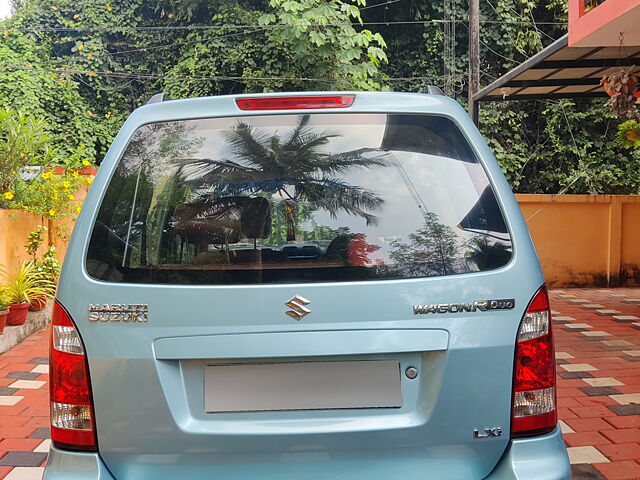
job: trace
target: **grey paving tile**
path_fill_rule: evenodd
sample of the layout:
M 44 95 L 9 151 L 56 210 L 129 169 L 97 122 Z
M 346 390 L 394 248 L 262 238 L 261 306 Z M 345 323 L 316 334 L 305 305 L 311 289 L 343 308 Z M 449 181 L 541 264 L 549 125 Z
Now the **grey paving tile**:
M 43 427 L 39 428 L 31 434 L 28 438 L 35 439 L 49 439 L 51 434 L 50 433 L 50 428 L 46 427 Z
M 557 365 L 561 365 L 569 363 L 567 360 L 563 359 L 556 359 L 556 363 Z
M 49 358 L 47 357 L 34 357 L 28 362 L 26 363 L 35 364 L 48 364 L 49 362 Z
M 632 362 L 640 362 L 640 356 L 621 356 L 621 358 L 627 361 Z
M 571 466 L 571 471 L 573 480 L 606 480 L 606 478 L 599 473 L 592 465 L 588 464 L 575 464 Z
M 596 310 L 605 308 L 605 306 L 601 304 L 597 304 L 593 303 L 594 304 L 589 303 L 591 304 L 582 304 L 581 307 L 582 308 L 586 310 Z
M 589 396 L 604 396 L 611 395 L 622 394 L 622 392 L 612 387 L 580 387 L 579 390 Z
M 29 467 L 35 467 L 40 466 L 47 456 L 47 453 L 34 452 L 10 451 L 0 459 L 0 466 Z
M 32 372 L 14 371 L 5 376 L 5 378 L 8 378 L 22 380 L 34 380 L 40 376 L 40 374 L 38 373 Z
M 591 378 L 595 376 L 588 372 L 557 372 L 558 375 L 564 379 L 572 379 Z
M 632 404 L 628 405 L 608 405 L 606 406 L 618 416 L 623 416 L 640 415 L 640 404 Z
M 14 388 L 6 387 L 0 387 L 0 396 L 5 396 L 12 395 L 19 389 Z

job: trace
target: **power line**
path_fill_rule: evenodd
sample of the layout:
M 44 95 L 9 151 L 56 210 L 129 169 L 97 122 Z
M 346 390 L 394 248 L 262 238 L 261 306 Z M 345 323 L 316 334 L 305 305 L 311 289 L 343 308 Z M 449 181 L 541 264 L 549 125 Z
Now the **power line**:
M 402 0 L 390 0 L 386 2 L 374 5 L 367 6 L 363 7 L 359 7 L 359 9 L 360 11 L 379 7 L 384 6 L 395 3 L 396 3 Z
M 179 42 L 174 42 L 170 44 L 157 45 L 114 52 L 107 52 L 112 56 L 145 51 L 173 47 L 180 47 L 191 44 L 198 43 L 202 42 L 202 39 L 195 39 L 197 40 L 186 41 L 178 43 Z M 240 32 L 224 35 L 216 36 L 215 40 L 243 35 L 246 35 L 252 33 L 256 33 L 260 31 L 264 31 L 267 29 L 263 28 L 262 29 Z
M 80 70 L 45 68 L 31 68 L 18 65 L 6 65 L 5 68 L 27 71 L 51 73 L 69 75 L 79 75 L 92 77 L 99 76 L 118 78 L 129 78 L 143 80 L 156 80 L 166 78 L 174 80 L 188 80 L 203 81 L 207 80 L 222 81 L 299 81 L 318 82 L 353 81 L 353 78 L 341 77 L 254 77 L 232 76 L 175 76 L 160 74 L 150 74 L 126 72 L 92 71 Z M 364 80 L 383 81 L 427 81 L 442 80 L 441 76 L 416 76 L 414 77 L 372 77 Z
M 258 24 L 226 25 L 150 26 L 120 26 L 98 27 L 29 27 L 7 28 L 8 31 L 16 31 L 26 33 L 47 33 L 56 32 L 67 33 L 100 32 L 122 33 L 127 32 L 148 32 L 181 31 L 216 30 L 225 29 L 257 29 L 261 28 L 268 29 L 287 28 L 303 26 L 308 27 L 329 27 L 374 25 L 381 26 L 404 25 L 424 25 L 428 23 L 451 23 L 446 19 L 429 19 L 431 20 L 405 21 L 357 22 L 325 24 L 303 23 L 262 25 Z M 531 25 L 531 22 L 523 21 L 506 21 L 480 20 L 484 24 L 516 24 Z M 567 22 L 536 22 L 537 25 L 559 25 L 566 26 Z M 467 23 L 463 20 L 455 20 L 455 23 Z

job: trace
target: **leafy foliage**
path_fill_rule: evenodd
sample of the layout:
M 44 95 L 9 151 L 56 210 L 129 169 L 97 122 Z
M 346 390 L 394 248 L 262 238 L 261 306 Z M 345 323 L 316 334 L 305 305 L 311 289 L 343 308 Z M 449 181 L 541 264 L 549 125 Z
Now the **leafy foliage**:
M 616 138 L 619 144 L 620 145 L 625 148 L 634 148 L 640 150 L 640 123 L 634 120 L 628 120 L 619 125 Z
M 282 52 L 287 52 L 283 58 L 287 66 L 286 70 L 296 76 L 303 74 L 307 76 L 334 79 L 333 88 L 339 89 L 380 90 L 381 84 L 374 78 L 380 75 L 379 66 L 388 59 L 384 51 L 386 44 L 380 33 L 373 33 L 365 27 L 358 32 L 351 23 L 362 24 L 362 19 L 357 5 L 365 6 L 365 0 L 355 0 L 356 5 L 340 0 L 328 2 L 324 0 L 270 0 L 269 5 L 275 12 L 262 15 L 259 19 L 260 25 L 291 25 L 291 27 L 271 29 L 267 34 L 267 39 Z
M 40 259 L 38 256 L 38 252 L 44 240 L 44 236 L 48 229 L 46 226 L 38 225 L 36 229 L 28 234 L 27 241 L 25 245 L 26 252 L 33 258 L 31 262 L 35 267 L 36 271 L 55 283 L 60 275 L 61 266 L 55 255 L 57 249 L 53 246 L 49 246 Z
M 79 212 L 79 204 L 73 196 L 83 182 L 91 182 L 91 178 L 80 178 L 79 171 L 82 167 L 92 165 L 85 157 L 84 145 L 65 155 L 52 146 L 52 136 L 47 131 L 48 126 L 42 119 L 11 110 L 0 108 L 0 208 L 23 209 L 35 214 L 55 219 L 71 216 Z M 58 167 L 63 173 L 54 174 Z
M 13 189 L 17 180 L 20 168 L 26 165 L 44 165 L 53 156 L 48 144 L 48 136 L 46 132 L 44 122 L 40 119 L 0 107 L 0 192 L 3 196 L 1 201 L 13 200 L 14 196 Z
M 30 302 L 40 297 L 45 297 L 54 298 L 56 286 L 55 283 L 48 279 L 43 272 L 38 270 L 36 264 L 32 262 L 23 263 L 17 274 L 10 276 L 4 269 L 0 267 L 0 277 L 7 282 L 3 287 L 4 293 L 11 304 L 18 304 L 26 302 Z
M 93 163 L 99 155 L 103 155 L 111 142 L 117 124 L 123 119 L 98 119 L 83 96 L 79 84 L 66 73 L 55 71 L 45 42 L 39 43 L 15 30 L 7 27 L 3 30 L 0 25 L 0 108 L 11 109 L 36 118 L 44 124 L 49 135 L 48 142 L 52 148 L 58 149 L 61 155 L 70 155 L 82 146 L 83 151 L 83 159 Z
M 145 102 L 154 93 L 165 90 L 172 98 L 268 91 L 355 89 L 424 92 L 428 84 L 443 85 L 445 70 L 443 60 L 444 20 L 455 33 L 455 57 L 451 66 L 456 98 L 465 105 L 468 31 L 465 25 L 467 2 L 454 2 L 453 18 L 446 17 L 442 3 L 425 0 L 402 2 L 351 0 L 174 0 L 114 2 L 105 0 L 33 0 L 17 3 L 17 14 L 0 25 L 0 106 L 11 107 L 46 120 L 55 147 L 70 153 L 82 146 L 85 160 L 100 161 L 117 128 L 133 108 Z M 514 189 L 521 192 L 556 193 L 639 193 L 639 152 L 619 145 L 616 140 L 617 120 L 600 100 L 578 102 L 562 101 L 495 102 L 481 106 L 481 128 Z M 486 85 L 566 32 L 566 0 L 488 0 L 481 3 L 481 84 Z
M 8 310 L 10 304 L 8 300 L 3 296 L 3 292 L 0 291 L 0 314 L 5 314 Z
M 481 121 L 484 132 L 507 177 L 516 190 L 525 193 L 548 193 L 635 194 L 640 193 L 640 154 L 626 151 L 615 142 L 616 129 L 619 119 L 613 115 L 604 101 L 560 101 L 530 102 L 526 105 L 533 107 L 526 111 L 524 106 L 512 109 L 518 102 L 510 104 L 499 103 L 483 108 Z

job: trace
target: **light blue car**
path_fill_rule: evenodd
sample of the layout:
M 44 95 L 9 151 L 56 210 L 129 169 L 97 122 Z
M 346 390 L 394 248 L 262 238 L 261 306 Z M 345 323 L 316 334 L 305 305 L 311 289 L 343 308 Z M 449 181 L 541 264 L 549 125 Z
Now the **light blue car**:
M 523 218 L 499 166 L 464 110 L 453 100 L 437 94 L 310 92 L 306 93 L 227 96 L 156 102 L 135 110 L 118 134 L 91 188 L 68 249 L 54 309 L 51 360 L 52 447 L 44 478 L 48 480 L 262 479 L 267 480 L 570 479 L 569 461 L 557 421 L 554 353 L 548 297 L 540 267 Z

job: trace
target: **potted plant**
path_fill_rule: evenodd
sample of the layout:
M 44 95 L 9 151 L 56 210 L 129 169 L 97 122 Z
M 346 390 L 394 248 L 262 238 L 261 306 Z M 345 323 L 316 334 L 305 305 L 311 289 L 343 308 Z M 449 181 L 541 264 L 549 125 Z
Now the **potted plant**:
M 38 270 L 34 262 L 25 262 L 21 267 L 19 271 L 14 277 L 10 277 L 5 271 L 0 272 L 8 282 L 5 289 L 10 302 L 7 324 L 12 326 L 21 325 L 25 323 L 30 303 L 34 299 L 41 296 L 48 297 L 53 297 L 55 293 L 55 283 L 48 279 L 42 272 Z
M 34 262 L 37 272 L 45 278 L 55 284 L 57 283 L 61 268 L 60 264 L 55 255 L 56 250 L 54 246 L 50 246 L 43 255 L 41 260 Z M 32 311 L 42 311 L 46 306 L 48 295 L 40 295 L 31 300 L 29 310 Z
M 58 261 L 55 257 L 55 247 L 50 246 L 40 260 L 38 257 L 38 251 L 44 240 L 44 235 L 48 229 L 42 225 L 38 225 L 37 229 L 29 233 L 25 247 L 28 254 L 33 258 L 32 262 L 37 272 L 54 283 L 57 281 L 60 271 L 60 265 Z M 46 307 L 47 297 L 44 295 L 39 295 L 30 300 L 29 311 L 41 311 Z
M 635 66 L 629 67 L 622 67 L 609 74 L 604 75 L 600 82 L 607 94 L 610 96 L 609 103 L 613 112 L 618 115 L 623 117 L 634 118 L 638 116 L 635 105 L 637 98 L 638 88 L 640 85 L 640 78 L 637 72 L 635 72 Z
M 9 312 L 9 304 L 1 294 L 0 295 L 0 334 L 2 334 L 6 323 Z

